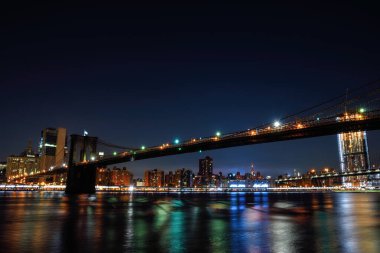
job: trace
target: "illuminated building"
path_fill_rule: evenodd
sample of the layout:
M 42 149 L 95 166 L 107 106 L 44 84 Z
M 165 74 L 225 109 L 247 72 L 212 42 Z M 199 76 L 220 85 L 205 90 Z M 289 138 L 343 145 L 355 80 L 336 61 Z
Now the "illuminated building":
M 30 143 L 23 153 L 17 156 L 13 155 L 8 157 L 7 160 L 6 171 L 7 181 L 13 181 L 25 176 L 32 175 L 38 173 L 39 173 L 39 162 L 40 160 L 38 156 L 33 151 L 31 144 Z
M 110 186 L 111 185 L 110 176 L 110 169 L 106 168 L 97 168 L 96 173 L 96 185 L 106 186 Z
M 213 173 L 213 159 L 211 157 L 207 156 L 203 159 L 199 159 L 199 170 L 198 175 L 203 176 L 211 176 Z
M 5 162 L 0 162 L 0 182 L 6 182 L 6 167 L 7 163 Z
M 172 182 L 171 186 L 178 187 L 178 188 L 185 187 L 192 187 L 193 183 L 193 172 L 184 168 L 176 170 L 176 171 L 172 177 Z M 166 183 L 165 181 L 165 185 L 170 185 Z M 169 174 L 170 176 L 170 173 Z
M 164 171 L 163 171 L 155 169 L 150 171 L 145 171 L 144 174 L 145 186 L 148 187 L 163 187 L 164 185 Z
M 122 169 L 120 168 L 115 168 L 111 170 L 110 174 L 111 184 L 115 186 L 128 186 L 133 185 L 133 174 L 124 167 Z
M 67 153 L 67 137 L 65 128 L 47 128 L 41 131 L 41 138 L 39 148 L 39 153 L 41 161 L 40 162 L 40 171 L 46 171 L 53 167 L 62 167 L 66 163 L 67 163 L 66 159 Z
M 174 185 L 174 176 L 172 171 L 169 172 L 169 173 L 165 175 L 165 186 L 168 187 L 174 187 L 175 183 Z
M 97 168 L 96 175 L 96 185 L 109 186 L 128 186 L 133 185 L 133 174 L 125 168 L 126 167 L 120 168 L 114 167 L 113 169 L 105 168 Z
M 338 134 L 338 140 L 340 160 L 341 172 L 353 172 L 365 170 L 369 169 L 369 162 L 367 142 L 366 131 L 359 131 L 357 132 L 353 132 Z
M 193 185 L 193 179 L 194 175 L 193 171 L 189 170 L 187 170 L 183 169 L 182 180 L 182 186 L 185 187 L 192 187 Z
M 367 142 L 366 131 L 359 131 L 357 132 L 350 132 L 346 133 L 338 134 L 338 139 L 340 162 L 341 172 L 345 173 L 364 171 L 369 169 L 369 162 Z M 367 176 L 349 176 L 347 177 L 343 177 L 342 180 L 343 185 L 348 186 L 356 186 L 365 185 L 367 182 Z

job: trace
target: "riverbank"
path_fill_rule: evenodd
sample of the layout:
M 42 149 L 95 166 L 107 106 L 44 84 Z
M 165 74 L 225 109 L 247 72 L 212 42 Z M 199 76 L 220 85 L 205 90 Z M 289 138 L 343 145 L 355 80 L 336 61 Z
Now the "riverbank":
M 97 186 L 96 189 L 97 192 L 114 192 L 129 193 L 133 192 L 140 193 L 205 193 L 215 193 L 252 192 L 376 192 L 380 193 L 380 189 L 374 188 L 351 188 L 329 187 L 320 187 L 298 188 L 294 187 L 290 188 L 275 188 L 271 187 L 265 188 L 182 188 L 152 187 L 130 187 L 108 186 Z M 65 191 L 66 185 L 0 185 L 0 191 Z

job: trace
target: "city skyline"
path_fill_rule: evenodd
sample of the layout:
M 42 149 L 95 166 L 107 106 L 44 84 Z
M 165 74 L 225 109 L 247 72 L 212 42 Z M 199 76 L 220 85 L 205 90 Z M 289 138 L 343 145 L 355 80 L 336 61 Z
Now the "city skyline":
M 380 144 L 380 17 L 377 3 L 368 1 L 292 2 L 288 1 L 214 2 L 109 2 L 7 1 L 2 9 L 0 51 L 0 231 L 0 243 L 4 252 L 305 252 L 378 252 L 380 228 Z
M 34 4 L 10 8 L 2 20 L 7 24 L 0 50 L 2 61 L 1 75 L 2 95 L 0 102 L 4 119 L 0 135 L 3 144 L 0 148 L 0 160 L 5 160 L 8 155 L 20 153 L 30 139 L 35 148 L 39 140 L 38 132 L 47 127 L 66 127 L 70 134 L 80 134 L 85 129 L 92 135 L 120 145 L 136 147 L 153 145 L 196 137 L 213 135 L 217 131 L 224 133 L 246 129 L 275 120 L 350 90 L 379 77 L 377 13 L 365 3 L 330 4 L 328 9 L 321 6 L 289 5 L 206 5 L 198 6 L 156 5 L 152 6 L 128 5 L 118 10 L 110 6 L 84 6 L 74 9 L 52 3 L 48 5 Z M 136 161 L 125 165 L 136 175 L 143 173 L 144 169 L 196 168 L 198 159 L 209 154 L 216 162 L 216 169 L 243 168 L 253 162 L 266 174 L 277 175 L 298 170 L 305 171 L 312 167 L 339 167 L 339 155 L 336 135 L 311 139 L 265 144 L 154 159 L 147 161 Z M 380 137 L 379 132 L 367 132 L 370 157 L 375 164 L 379 161 Z

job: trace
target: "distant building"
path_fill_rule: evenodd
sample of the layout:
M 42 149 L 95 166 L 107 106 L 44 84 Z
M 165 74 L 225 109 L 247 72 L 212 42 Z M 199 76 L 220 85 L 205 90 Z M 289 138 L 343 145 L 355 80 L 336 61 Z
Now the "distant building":
M 193 185 L 193 179 L 194 175 L 192 171 L 184 168 L 176 170 L 176 171 L 173 176 L 173 183 L 169 185 L 172 185 L 172 187 L 176 187 L 180 188 L 185 187 L 192 187 Z M 166 183 L 165 181 L 165 185 L 167 185 Z M 171 176 L 167 177 L 170 178 L 170 177 Z M 170 171 L 169 174 L 170 176 Z
M 137 187 L 141 187 L 145 186 L 144 180 L 141 178 L 136 178 L 138 179 L 133 179 L 133 185 Z
M 96 178 L 96 185 L 109 186 L 129 186 L 134 184 L 133 181 L 133 174 L 125 168 L 126 167 L 120 168 L 114 167 L 113 169 L 105 168 L 99 168 L 97 169 Z
M 164 171 L 159 170 L 157 169 L 153 169 L 155 170 L 146 171 L 144 172 L 144 176 L 145 186 L 148 187 L 163 187 L 164 185 Z
M 192 170 L 186 169 L 188 170 L 182 169 L 184 170 L 182 176 L 182 187 L 193 187 L 193 182 L 194 174 Z
M 0 182 L 6 182 L 6 168 L 7 162 L 3 161 L 5 162 L 0 162 Z
M 172 171 L 169 171 L 169 173 L 165 175 L 165 187 L 175 187 L 175 179 L 174 175 Z
M 41 131 L 41 138 L 39 146 L 40 164 L 40 171 L 47 171 L 53 167 L 61 167 L 68 162 L 66 161 L 67 155 L 67 136 L 65 128 L 47 128 Z
M 338 134 L 338 140 L 340 163 L 342 172 L 353 172 L 365 170 L 368 170 L 369 166 L 369 160 L 367 142 L 366 131 L 359 131 L 357 132 L 351 132 Z
M 110 169 L 106 168 L 97 168 L 96 175 L 96 185 L 106 186 L 110 186 L 111 184 L 110 175 L 111 177 Z
M 207 156 L 203 159 L 199 159 L 199 170 L 198 175 L 201 176 L 212 176 L 213 172 L 213 159 L 211 157 Z
M 38 156 L 34 152 L 32 147 L 30 143 L 29 143 L 28 147 L 19 156 L 15 155 L 9 156 L 7 159 L 6 170 L 7 182 L 13 181 L 17 181 L 18 178 L 39 173 L 39 164 L 40 160 Z
M 133 185 L 133 174 L 124 167 L 122 169 L 120 168 L 115 168 L 111 170 L 111 177 L 110 175 L 111 184 L 115 186 L 128 186 Z
M 351 132 L 338 134 L 338 139 L 339 153 L 341 172 L 355 172 L 368 170 L 370 165 L 369 161 L 366 131 L 359 131 L 357 132 Z M 342 184 L 345 186 L 362 186 L 366 185 L 368 180 L 368 176 L 351 176 L 347 177 L 342 177 Z

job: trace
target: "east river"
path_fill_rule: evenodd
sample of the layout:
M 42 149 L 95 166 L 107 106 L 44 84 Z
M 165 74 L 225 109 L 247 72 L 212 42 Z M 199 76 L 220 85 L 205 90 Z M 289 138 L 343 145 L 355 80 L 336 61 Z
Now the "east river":
M 119 193 L 115 194 L 107 193 L 69 197 L 60 192 L 0 192 L 0 252 L 173 252 L 332 252 L 380 252 L 380 193 L 233 193 L 223 194 L 201 193 L 197 194 L 179 193 L 166 194 L 152 193 Z

